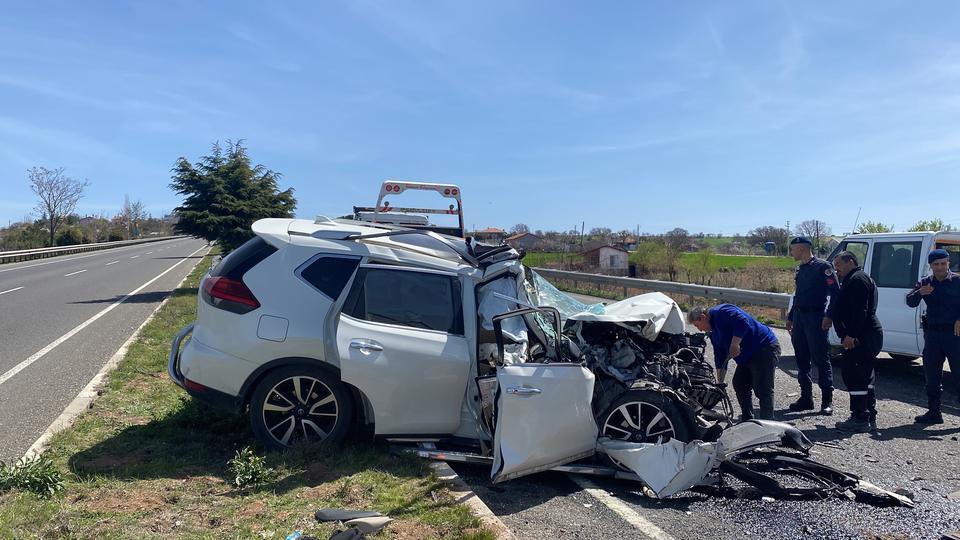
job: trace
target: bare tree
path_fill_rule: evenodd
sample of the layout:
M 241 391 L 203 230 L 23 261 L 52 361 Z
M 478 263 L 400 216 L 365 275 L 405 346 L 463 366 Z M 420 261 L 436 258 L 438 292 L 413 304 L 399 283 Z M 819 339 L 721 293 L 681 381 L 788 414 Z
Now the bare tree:
M 143 203 L 139 200 L 131 203 L 128 195 L 125 195 L 124 203 L 120 213 L 128 230 L 128 238 L 133 238 L 139 229 L 140 222 L 146 217 L 146 213 Z
M 798 235 L 808 237 L 813 243 L 814 253 L 818 253 L 822 245 L 822 239 L 830 235 L 832 231 L 824 222 L 815 219 L 813 220 L 807 220 L 800 223 L 795 227 L 795 231 Z
M 690 236 L 688 231 L 682 228 L 678 227 L 666 233 L 664 237 L 664 241 L 669 248 L 675 251 L 684 251 L 690 247 Z
M 510 228 L 510 233 L 514 235 L 524 233 L 529 233 L 530 231 L 529 227 L 525 224 L 519 223 Z
M 31 189 L 39 199 L 35 211 L 41 215 L 46 222 L 46 228 L 49 235 L 49 245 L 53 246 L 56 232 L 63 223 L 66 217 L 74 211 L 80 198 L 82 198 L 84 189 L 90 184 L 87 180 L 81 182 L 64 175 L 64 168 L 50 169 L 43 167 L 34 167 L 28 170 L 28 177 Z

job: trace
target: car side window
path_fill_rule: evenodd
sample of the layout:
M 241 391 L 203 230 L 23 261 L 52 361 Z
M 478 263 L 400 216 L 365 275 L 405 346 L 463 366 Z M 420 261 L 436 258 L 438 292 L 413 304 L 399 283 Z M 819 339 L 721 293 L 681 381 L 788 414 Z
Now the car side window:
M 375 322 L 444 332 L 459 335 L 463 334 L 463 319 L 460 282 L 453 276 L 397 269 L 363 267 L 359 272 L 343 308 L 343 313 L 356 318 Z
M 936 247 L 939 249 L 944 249 L 948 252 L 951 272 L 960 272 L 960 245 L 954 244 L 948 244 L 938 243 Z
M 337 299 L 359 264 L 359 259 L 355 258 L 332 256 L 320 256 L 310 261 L 299 272 L 300 277 L 325 295 L 332 299 Z
M 866 257 L 868 249 L 868 243 L 864 242 L 847 241 L 841 243 L 828 258 L 828 261 L 832 262 L 836 255 L 843 251 L 849 251 L 855 255 L 860 266 L 865 267 L 866 265 Z
M 915 285 L 919 269 L 919 258 L 918 253 L 921 247 L 921 242 L 875 242 L 871 267 L 871 274 L 878 287 L 910 289 Z

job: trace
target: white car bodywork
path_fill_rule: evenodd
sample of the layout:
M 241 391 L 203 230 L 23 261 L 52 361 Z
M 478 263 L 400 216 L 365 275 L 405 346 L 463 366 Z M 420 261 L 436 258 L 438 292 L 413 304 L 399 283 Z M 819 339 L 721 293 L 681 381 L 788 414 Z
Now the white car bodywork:
M 539 364 L 526 362 L 527 329 L 520 319 L 503 320 L 503 330 L 514 342 L 506 347 L 496 374 L 498 389 L 496 430 L 483 426 L 477 380 L 480 332 L 488 336 L 484 354 L 494 354 L 488 343 L 494 315 L 551 300 L 528 297 L 523 266 L 512 250 L 499 263 L 494 255 L 483 268 L 463 258 L 430 233 L 420 233 L 412 243 L 409 236 L 384 236 L 384 227 L 319 218 L 315 221 L 264 218 L 253 225 L 253 233 L 277 250 L 242 275 L 242 281 L 256 297 L 260 307 L 250 313 L 236 314 L 219 309 L 200 298 L 194 331 L 181 350 L 177 341 L 171 359 L 171 376 L 195 396 L 213 393 L 226 396 L 243 406 L 257 380 L 275 362 L 320 362 L 335 368 L 341 380 L 355 390 L 364 414 L 378 436 L 415 439 L 452 436 L 478 440 L 494 447 L 493 479 L 501 481 L 573 461 L 595 453 L 598 429 L 591 406 L 595 375 L 576 363 Z M 462 332 L 454 333 L 361 319 L 344 313 L 344 303 L 362 271 L 443 276 L 459 284 L 461 308 L 464 314 Z M 653 293 L 569 316 L 575 320 L 612 322 L 643 329 L 643 336 L 654 340 L 660 331 L 683 332 L 684 326 L 679 306 L 663 294 Z M 356 262 L 358 267 L 335 298 L 328 296 L 301 275 L 317 258 L 342 258 Z M 396 291 L 365 291 L 361 294 L 391 295 Z

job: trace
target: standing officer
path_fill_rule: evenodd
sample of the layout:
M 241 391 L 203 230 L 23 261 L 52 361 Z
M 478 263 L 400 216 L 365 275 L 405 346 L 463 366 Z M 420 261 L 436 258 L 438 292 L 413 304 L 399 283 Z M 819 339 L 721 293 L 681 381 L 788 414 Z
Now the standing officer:
M 688 314 L 688 321 L 704 332 L 708 332 L 712 343 L 718 383 L 724 384 L 729 359 L 735 359 L 737 366 L 732 382 L 742 413 L 741 420 L 753 419 L 752 391 L 759 400 L 761 419 L 773 420 L 774 382 L 776 367 L 781 351 L 778 341 L 770 329 L 737 307 L 730 304 L 721 304 L 708 310 L 702 307 L 694 307 Z
M 833 318 L 834 327 L 843 347 L 842 377 L 850 395 L 851 416 L 848 420 L 835 424 L 838 429 L 854 432 L 866 432 L 876 429 L 876 402 L 874 386 L 874 363 L 882 347 L 883 337 L 882 327 L 876 315 L 878 296 L 875 281 L 861 269 L 855 255 L 848 251 L 842 251 L 834 260 L 836 271 L 842 282 L 839 294 L 834 305 Z
M 906 304 L 911 307 L 917 307 L 922 299 L 926 304 L 926 313 L 922 319 L 924 334 L 923 364 L 926 381 L 926 389 L 928 400 L 928 410 L 925 414 L 915 417 L 916 423 L 937 424 L 943 423 L 941 411 L 942 377 L 942 370 L 945 358 L 949 360 L 950 369 L 956 386 L 960 377 L 960 276 L 950 271 L 949 264 L 949 253 L 943 249 L 935 249 L 928 254 L 928 262 L 933 274 L 925 278 L 906 296 Z
M 787 329 L 794 347 L 801 393 L 800 398 L 789 406 L 790 411 L 800 411 L 813 409 L 811 367 L 816 364 L 818 371 L 818 381 L 821 391 L 821 415 L 832 415 L 833 374 L 829 356 L 828 331 L 832 323 L 831 318 L 835 301 L 839 288 L 835 274 L 829 263 L 812 255 L 812 243 L 808 238 L 800 236 L 790 241 L 790 255 L 801 264 L 796 267 L 793 303 L 787 318 Z M 830 308 L 825 311 L 828 295 L 831 299 Z

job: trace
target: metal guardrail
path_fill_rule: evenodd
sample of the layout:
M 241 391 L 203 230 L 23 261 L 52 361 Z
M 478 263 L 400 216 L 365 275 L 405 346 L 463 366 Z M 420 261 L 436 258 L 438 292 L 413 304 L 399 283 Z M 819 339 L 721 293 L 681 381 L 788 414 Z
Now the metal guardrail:
M 776 293 L 663 281 L 584 273 L 538 268 L 533 269 L 547 279 L 574 281 L 574 289 L 580 283 L 623 287 L 626 295 L 626 289 L 636 289 L 686 295 L 720 300 L 731 303 L 773 307 L 780 309 L 782 318 L 786 317 L 792 295 L 783 293 Z
M 183 235 L 133 240 L 83 244 L 71 246 L 42 248 L 29 250 L 7 251 L 0 251 L 0 264 L 52 257 L 63 255 L 108 249 L 132 245 L 143 244 L 187 237 Z

